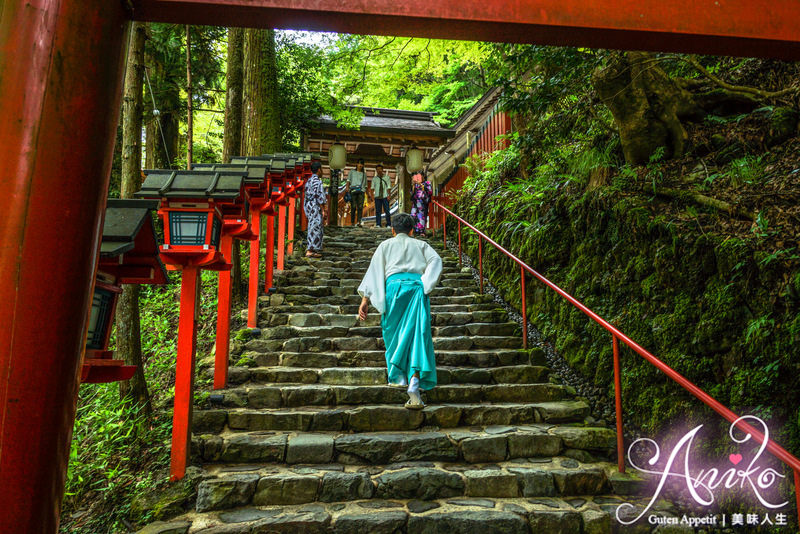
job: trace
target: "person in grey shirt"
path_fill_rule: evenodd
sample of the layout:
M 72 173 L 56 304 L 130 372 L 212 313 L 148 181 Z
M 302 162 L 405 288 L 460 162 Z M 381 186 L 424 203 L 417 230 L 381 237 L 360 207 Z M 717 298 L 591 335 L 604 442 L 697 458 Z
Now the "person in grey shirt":
M 389 174 L 384 171 L 383 164 L 376 164 L 376 173 L 372 180 L 372 189 L 374 198 L 375 208 L 376 226 L 381 227 L 382 212 L 385 212 L 386 224 L 387 228 L 391 226 L 390 201 L 391 180 Z
M 366 174 L 364 170 L 364 159 L 359 159 L 355 170 L 351 170 L 348 174 L 346 182 L 346 193 L 350 192 L 351 216 L 351 224 L 361 226 L 365 194 L 367 187 L 367 181 Z

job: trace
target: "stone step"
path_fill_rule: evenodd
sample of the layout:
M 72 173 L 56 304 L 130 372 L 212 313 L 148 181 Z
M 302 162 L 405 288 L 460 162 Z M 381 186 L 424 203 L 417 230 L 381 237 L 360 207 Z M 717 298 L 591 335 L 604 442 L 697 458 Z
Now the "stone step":
M 617 508 L 624 503 L 631 503 L 640 511 L 647 506 L 646 499 L 606 494 L 575 497 L 486 498 L 458 497 L 428 500 L 412 499 L 363 499 L 342 503 L 323 503 L 265 506 L 240 505 L 239 502 L 251 502 L 261 478 L 252 484 L 245 474 L 228 486 L 219 485 L 205 489 L 215 491 L 203 495 L 202 508 L 211 505 L 219 507 L 218 511 L 199 513 L 195 511 L 167 522 L 152 523 L 138 534 L 184 534 L 190 531 L 217 534 L 493 534 L 608 534 L 619 532 L 642 534 L 667 531 L 662 527 L 649 525 L 642 521 L 622 531 L 615 517 Z M 670 504 L 663 500 L 652 506 L 653 513 L 659 516 L 680 518 Z M 329 475 L 328 489 L 334 479 Z
M 376 367 L 385 366 L 385 350 L 359 350 L 354 351 L 320 352 L 268 352 L 248 351 L 243 354 L 246 358 L 251 359 L 258 365 L 263 367 L 276 366 L 313 368 L 328 367 Z M 452 366 L 462 368 L 479 368 L 490 369 L 496 367 L 523 365 L 546 366 L 547 362 L 544 353 L 541 349 L 535 348 L 527 351 L 520 349 L 492 349 L 461 351 L 436 351 L 437 366 Z M 249 379 L 249 371 L 240 371 L 241 367 L 231 367 L 229 371 L 229 382 L 236 384 Z M 242 378 L 238 378 L 237 373 L 242 373 Z
M 310 336 L 306 337 L 296 337 L 288 339 L 253 339 L 244 344 L 245 350 L 259 352 L 318 352 L 341 351 L 385 350 L 383 339 L 379 337 L 364 337 L 360 336 L 342 337 L 327 337 Z M 455 337 L 433 337 L 433 345 L 435 350 L 462 351 L 473 349 L 504 349 L 519 348 L 523 345 L 521 337 L 513 336 L 457 336 Z
M 244 367 L 229 367 L 229 382 L 233 384 L 252 383 L 289 383 L 359 385 L 385 385 L 387 380 L 386 366 L 359 366 L 343 367 L 322 365 L 309 367 L 296 365 L 288 366 L 274 366 L 250 368 Z M 437 377 L 439 385 L 456 384 L 537 384 L 549 382 L 550 368 L 542 366 L 515 365 L 487 368 L 472 369 L 461 367 L 437 366 Z M 213 369 L 208 369 L 209 377 L 213 377 Z M 302 359 L 298 358 L 295 364 L 302 364 Z
M 380 369 L 370 375 L 361 372 L 362 380 L 372 379 L 382 385 L 343 385 L 324 383 L 311 383 L 268 386 L 254 385 L 244 388 L 235 388 L 213 394 L 212 401 L 215 406 L 263 408 L 271 409 L 316 406 L 341 407 L 378 404 L 394 404 L 402 406 L 408 399 L 405 388 L 386 385 L 385 371 Z M 541 384 L 509 384 L 489 385 L 461 384 L 441 385 L 429 391 L 423 392 L 422 397 L 426 404 L 441 404 L 445 403 L 464 404 L 488 402 L 495 403 L 499 402 L 532 403 L 566 400 L 574 396 L 574 390 L 565 385 Z M 343 373 L 331 373 L 319 376 L 312 369 L 287 372 L 286 378 L 332 380 L 342 380 L 347 376 Z
M 357 316 L 360 298 L 356 296 L 348 297 L 339 302 L 331 303 L 319 303 L 315 302 L 299 303 L 288 303 L 284 295 L 275 294 L 275 295 L 260 297 L 259 302 L 262 307 L 259 313 L 260 318 L 269 320 L 273 317 L 295 313 L 308 313 L 348 315 L 353 317 Z M 483 301 L 481 296 L 476 296 L 472 303 L 458 303 L 431 304 L 431 311 L 434 323 L 437 321 L 436 316 L 440 313 L 462 313 L 491 312 L 502 314 L 506 313 L 496 303 Z M 369 317 L 379 317 L 378 313 L 370 313 Z M 485 320 L 481 322 L 492 322 Z
M 303 296 L 319 298 L 334 297 L 345 297 L 353 295 L 358 295 L 356 290 L 358 285 L 357 281 L 334 280 L 324 285 L 300 285 L 276 286 L 275 293 L 285 295 L 288 301 L 297 296 Z M 477 289 L 471 281 L 468 287 L 451 287 L 440 285 L 434 288 L 430 294 L 430 298 L 443 297 L 467 297 L 472 298 L 473 294 L 477 293 Z
M 317 502 L 346 502 L 366 499 L 399 500 L 415 499 L 425 501 L 458 497 L 489 498 L 503 498 L 570 497 L 598 495 L 611 492 L 611 487 L 606 472 L 614 467 L 604 462 L 583 464 L 569 457 L 517 462 L 504 462 L 485 467 L 455 465 L 427 462 L 410 465 L 399 464 L 369 467 L 325 465 L 296 467 L 272 466 L 254 466 L 255 470 L 242 472 L 242 466 L 234 466 L 229 472 L 226 465 L 211 466 L 206 469 L 206 478 L 199 484 L 196 511 L 202 512 L 252 504 L 256 506 L 293 505 Z
M 367 254 L 355 254 L 347 253 L 337 254 L 329 254 L 327 258 L 308 260 L 304 258 L 292 258 L 287 262 L 285 271 L 303 272 L 316 271 L 357 271 L 366 272 L 371 260 L 374 249 Z M 442 257 L 442 263 L 443 271 L 447 271 L 456 270 L 460 271 L 463 267 L 459 265 L 457 260 L 448 255 Z
M 261 339 L 286 339 L 312 337 L 328 338 L 339 337 L 382 337 L 382 331 L 379 325 L 364 326 L 357 323 L 353 326 L 338 325 L 334 326 L 295 326 L 291 325 L 268 327 L 263 330 Z M 510 322 L 502 323 L 480 323 L 475 322 L 462 325 L 432 326 L 432 334 L 433 338 L 444 337 L 477 336 L 521 336 L 521 328 L 515 323 Z M 345 318 L 358 321 L 358 317 L 350 316 Z M 341 321 L 345 324 L 350 321 Z
M 369 315 L 366 321 L 360 321 L 356 314 L 344 315 L 340 313 L 328 313 L 298 312 L 291 306 L 280 306 L 281 312 L 267 307 L 261 311 L 261 319 L 265 324 L 264 328 L 284 325 L 301 327 L 320 326 L 342 326 L 350 328 L 360 326 L 380 326 L 380 315 L 376 313 Z M 450 326 L 467 325 L 471 323 L 490 323 L 495 324 L 508 322 L 508 316 L 506 312 L 499 310 L 490 311 L 460 312 L 432 312 L 432 326 Z
M 589 406 L 582 400 L 562 400 L 558 401 L 530 403 L 456 404 L 428 405 L 423 411 L 407 410 L 402 404 L 392 405 L 383 404 L 345 407 L 332 409 L 324 407 L 306 407 L 287 409 L 262 409 L 238 408 L 195 410 L 193 416 L 193 428 L 195 433 L 219 433 L 227 426 L 232 430 L 261 431 L 289 430 L 294 431 L 334 431 L 349 430 L 355 432 L 400 431 L 413 430 L 430 426 L 442 428 L 477 425 L 521 425 L 535 423 L 582 422 L 589 413 Z
M 584 462 L 605 461 L 610 460 L 615 450 L 615 432 L 609 429 L 598 427 L 580 427 L 533 424 L 526 426 L 496 426 L 448 429 L 443 431 L 345 434 L 334 432 L 321 433 L 243 432 L 195 436 L 193 446 L 203 462 L 248 463 L 262 462 L 296 464 L 318 464 L 375 465 L 422 461 L 464 462 L 471 464 L 508 461 L 523 458 L 546 458 L 562 455 Z
M 356 290 L 356 286 L 346 287 L 320 287 L 291 286 L 277 289 L 275 294 L 284 296 L 284 300 L 288 303 L 303 304 L 327 303 L 332 304 L 359 304 L 361 299 Z M 474 297 L 477 293 L 477 288 L 455 288 L 436 286 L 429 295 L 431 304 L 448 304 L 463 303 L 467 304 L 474 303 Z M 461 300 L 452 302 L 453 298 Z
M 275 283 L 279 283 L 282 285 L 289 285 L 298 284 L 305 285 L 312 283 L 331 281 L 350 280 L 363 280 L 364 273 L 338 270 L 326 271 L 316 271 L 299 272 L 291 271 L 285 271 L 280 275 L 274 278 Z M 456 268 L 455 270 L 443 271 L 442 279 L 446 278 L 449 280 L 475 280 L 470 272 L 463 272 Z

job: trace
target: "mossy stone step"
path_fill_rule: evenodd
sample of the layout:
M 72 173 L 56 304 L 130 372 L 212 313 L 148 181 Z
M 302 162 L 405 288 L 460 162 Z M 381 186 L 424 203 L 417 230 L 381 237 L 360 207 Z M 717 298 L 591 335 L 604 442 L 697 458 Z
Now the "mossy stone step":
M 356 317 L 344 315 L 343 319 L 329 319 L 328 322 L 339 322 L 341 325 L 331 326 L 304 325 L 300 326 L 272 326 L 264 328 L 260 339 L 288 339 L 302 337 L 382 337 L 381 327 L 375 324 L 363 326 L 360 321 L 353 326 L 348 327 L 343 324 L 352 324 L 352 320 L 359 321 Z M 432 330 L 433 337 L 487 336 L 515 336 L 520 335 L 519 328 L 516 323 L 482 323 L 475 322 L 464 325 L 434 326 Z M 302 322 L 295 319 L 294 322 Z
M 385 384 L 387 379 L 385 366 L 363 366 L 339 367 L 335 365 L 319 365 L 307 366 L 303 360 L 308 358 L 312 359 L 320 354 L 311 353 L 295 359 L 292 366 L 279 365 L 263 367 L 229 367 L 229 376 L 236 376 L 234 384 L 253 383 L 290 383 L 354 385 L 374 384 L 381 385 Z M 528 365 L 514 365 L 488 368 L 477 368 L 437 366 L 437 377 L 439 385 L 456 384 L 535 384 L 548 382 L 550 371 L 549 367 Z M 338 362 L 336 355 L 326 353 L 327 361 L 315 360 L 310 363 L 321 363 L 334 364 Z M 209 377 L 213 377 L 213 368 L 209 368 Z
M 286 409 L 259 409 L 240 408 L 195 410 L 193 416 L 193 430 L 199 433 L 219 433 L 227 426 L 232 430 L 261 431 L 333 431 L 350 430 L 354 432 L 399 431 L 413 430 L 430 426 L 442 428 L 477 425 L 521 425 L 533 423 L 582 422 L 589 413 L 589 406 L 583 400 L 562 400 L 558 401 L 530 403 L 456 404 L 431 405 L 420 411 L 407 410 L 402 404 L 354 406 L 330 409 L 325 407 L 309 407 Z
M 326 303 L 310 302 L 303 304 L 286 302 L 285 295 L 272 295 L 268 297 L 260 297 L 261 306 L 269 306 L 271 300 L 273 304 L 271 308 L 262 308 L 258 314 L 261 319 L 270 322 L 263 326 L 286 324 L 286 320 L 282 321 L 275 319 L 282 315 L 297 313 L 335 314 L 356 317 L 360 301 L 359 297 L 351 298 L 352 303 L 339 302 L 333 303 Z M 430 304 L 434 325 L 437 321 L 437 315 L 441 313 L 451 314 L 456 313 L 462 314 L 487 313 L 491 318 L 499 314 L 505 314 L 505 311 L 492 302 L 483 302 L 476 297 L 472 303 L 464 304 Z M 378 313 L 370 313 L 368 317 L 379 317 Z M 481 322 L 493 322 L 489 319 L 482 319 Z
M 263 352 L 316 352 L 380 350 L 385 349 L 382 337 L 329 337 L 307 336 L 305 337 L 294 337 L 286 339 L 254 339 L 245 343 L 244 347 L 246 351 Z M 522 341 L 520 337 L 512 336 L 459 336 L 455 337 L 433 337 L 433 345 L 435 350 L 466 351 L 473 349 L 504 348 L 509 349 L 522 347 Z
M 168 523 L 160 522 L 142 530 L 137 534 L 185 534 L 193 522 L 205 534 L 298 534 L 541 534 L 608 534 L 619 531 L 614 515 L 617 507 L 625 501 L 643 509 L 646 505 L 645 499 L 604 494 L 580 497 L 483 498 L 459 497 L 427 500 L 411 499 L 364 499 L 340 503 L 323 503 L 265 506 L 237 505 L 216 511 L 201 513 L 194 511 Z M 637 534 L 666 531 L 656 526 L 638 524 L 625 530 Z M 654 513 L 665 516 L 676 517 L 667 502 L 653 506 Z
M 266 408 L 270 409 L 315 406 L 339 407 L 372 404 L 391 404 L 402 405 L 408 399 L 405 388 L 386 386 L 385 371 L 379 369 L 373 372 L 353 373 L 352 382 L 371 382 L 378 385 L 344 385 L 325 383 L 312 383 L 263 386 L 253 385 L 243 388 L 229 389 L 215 395 L 215 404 L 226 407 Z M 469 384 L 440 385 L 422 394 L 425 403 L 438 404 L 448 403 L 461 404 L 488 402 L 506 402 L 529 403 L 565 400 L 573 395 L 574 391 L 566 386 L 550 384 L 510 384 L 491 385 Z M 289 371 L 290 378 L 318 378 L 312 370 Z M 343 381 L 346 375 L 331 373 L 327 376 Z M 298 376 L 302 373 L 312 376 Z
M 489 467 L 471 466 L 467 469 L 438 463 L 425 463 L 413 466 L 391 465 L 356 471 L 348 468 L 336 469 L 332 466 L 268 467 L 244 474 L 240 472 L 225 472 L 225 466 L 219 466 L 208 470 L 209 476 L 198 485 L 197 512 L 203 512 L 251 504 L 257 506 L 292 505 L 316 502 L 343 502 L 367 499 L 411 499 L 428 500 L 458 497 L 488 498 L 563 497 L 597 495 L 609 492 L 611 488 L 606 475 L 607 463 L 582 464 L 569 458 L 557 458 L 548 462 L 538 463 L 500 463 Z
M 323 367 L 369 367 L 385 365 L 385 350 L 358 350 L 352 351 L 320 352 L 270 351 L 261 352 L 252 350 L 243 354 L 246 358 L 251 359 L 259 366 L 278 366 L 316 368 Z M 453 366 L 467 369 L 476 368 L 491 368 L 529 364 L 536 366 L 546 366 L 547 362 L 543 352 L 539 349 L 531 349 L 527 351 L 520 349 L 484 349 L 482 350 L 456 351 L 436 351 L 437 366 Z M 249 379 L 249 371 L 239 379 L 231 376 L 234 384 Z M 244 369 L 238 373 L 245 373 Z
M 336 433 L 236 432 L 223 435 L 196 435 L 194 446 L 204 462 L 248 463 L 260 462 L 296 464 L 317 464 L 334 463 L 352 465 L 394 464 L 399 462 L 426 461 L 466 462 L 472 464 L 531 458 L 548 458 L 563 454 L 574 459 L 579 456 L 583 461 L 606 461 L 612 456 L 615 448 L 615 433 L 610 429 L 598 427 L 580 427 L 535 424 L 526 426 L 497 426 L 460 428 L 431 432 L 384 432 L 349 434 Z M 633 489 L 633 484 L 627 484 L 628 490 Z

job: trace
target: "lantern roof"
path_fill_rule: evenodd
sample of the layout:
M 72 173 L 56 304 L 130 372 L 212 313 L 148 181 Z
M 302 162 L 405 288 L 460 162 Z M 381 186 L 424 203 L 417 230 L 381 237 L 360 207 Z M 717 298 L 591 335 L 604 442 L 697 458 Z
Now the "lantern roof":
M 246 164 L 263 165 L 267 166 L 267 172 L 274 173 L 283 173 L 286 167 L 284 159 L 275 158 L 271 155 L 263 155 L 261 156 L 235 156 L 231 158 L 231 163 L 236 164 Z
M 262 183 L 270 167 L 269 162 L 263 161 L 255 161 L 248 163 L 239 163 L 219 164 L 213 163 L 193 164 L 193 170 L 216 171 L 240 171 L 247 172 L 244 182 L 249 185 L 254 185 Z
M 286 169 L 294 169 L 294 167 L 298 165 L 298 160 L 300 156 L 296 154 L 286 153 L 277 153 L 273 154 L 266 154 L 262 157 L 269 157 L 273 158 L 273 161 L 283 161 L 285 165 Z M 302 163 L 302 159 L 300 163 Z
M 167 170 L 144 170 L 146 178 L 140 191 L 135 194 L 136 197 L 145 198 L 209 198 L 217 200 L 236 200 L 242 193 L 242 187 L 249 172 L 242 170 L 227 170 L 223 171 Z
M 115 277 L 117 283 L 140 283 L 163 284 L 167 279 L 163 264 L 160 259 L 152 215 L 152 211 L 158 208 L 158 202 L 153 200 L 125 199 L 108 199 L 105 215 L 100 252 L 100 265 L 98 269 Z

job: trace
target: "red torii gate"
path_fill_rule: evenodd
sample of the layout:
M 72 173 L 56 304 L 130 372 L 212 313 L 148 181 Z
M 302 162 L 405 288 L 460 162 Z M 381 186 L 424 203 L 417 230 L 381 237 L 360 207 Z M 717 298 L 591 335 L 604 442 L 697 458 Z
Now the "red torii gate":
M 182 23 L 329 30 L 346 32 L 684 52 L 800 59 L 800 11 L 795 0 L 520 0 L 511 3 L 501 0 L 379 0 L 345 3 L 335 0 L 7 0 L 0 12 L 0 170 L 5 186 L 0 202 L 0 475 L 0 531 L 23 534 L 56 533 L 69 451 L 89 303 L 98 259 L 98 247 L 121 96 L 126 37 L 131 19 Z

